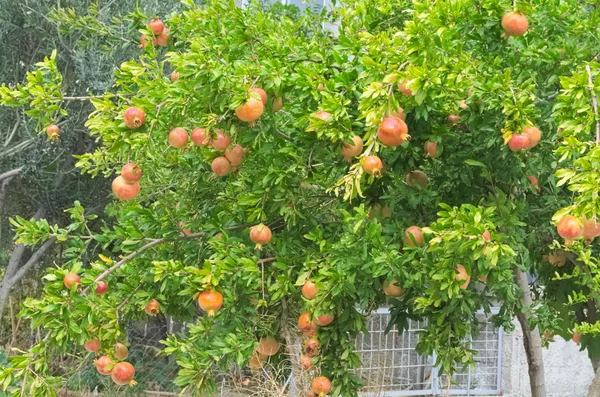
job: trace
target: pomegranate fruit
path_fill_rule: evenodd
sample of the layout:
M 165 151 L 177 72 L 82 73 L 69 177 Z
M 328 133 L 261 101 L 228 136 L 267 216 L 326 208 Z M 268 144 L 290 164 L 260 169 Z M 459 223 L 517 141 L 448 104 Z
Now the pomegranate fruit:
M 322 376 L 316 378 L 312 381 L 311 386 L 312 391 L 316 393 L 319 397 L 323 397 L 327 395 L 331 391 L 332 387 L 330 380 L 327 378 Z
M 305 336 L 310 337 L 314 336 L 316 332 L 317 328 L 317 324 L 314 320 L 310 320 L 310 312 L 305 312 L 299 316 L 298 322 L 298 326 L 300 330 Z
M 126 182 L 131 184 L 139 181 L 143 173 L 141 168 L 137 164 L 133 163 L 128 163 L 122 167 L 121 175 Z
M 352 158 L 358 156 L 362 152 L 364 145 L 362 138 L 360 136 L 354 135 L 352 138 L 353 144 L 347 143 L 349 142 L 344 142 L 342 147 L 341 152 L 343 156 L 346 161 L 351 161 Z
M 231 165 L 235 166 L 242 165 L 246 151 L 241 145 L 237 144 L 232 147 L 226 149 L 224 154 L 227 159 Z
M 256 352 L 254 352 L 249 361 L 248 366 L 251 369 L 256 370 L 254 369 L 259 369 L 263 367 L 263 358 Z
M 313 357 L 317 355 L 319 352 L 319 342 L 317 339 L 312 338 L 308 339 L 304 342 L 304 349 L 305 355 L 309 357 Z
M 385 295 L 393 297 L 401 297 L 405 292 L 402 288 L 397 285 L 398 281 L 397 279 L 393 279 L 389 284 L 386 279 L 385 283 L 384 281 L 383 290 Z
M 95 291 L 97 295 L 101 295 L 105 294 L 108 290 L 108 284 L 105 280 L 101 280 L 98 284 Z
M 114 347 L 114 353 L 113 355 L 116 359 L 121 360 L 125 360 L 128 356 L 128 348 L 124 344 L 117 342 Z
M 460 264 L 457 264 L 456 267 L 455 279 L 458 281 L 462 281 L 464 282 L 460 285 L 460 289 L 466 290 L 470 282 L 470 277 L 467 272 L 464 266 Z
M 196 128 L 192 131 L 191 135 L 191 139 L 195 145 L 200 146 L 205 146 L 211 143 L 211 138 L 209 134 L 207 134 L 205 129 L 203 128 Z
M 418 186 L 423 189 L 427 187 L 428 183 L 428 178 L 427 174 L 421 171 L 417 170 L 409 172 L 406 176 L 406 183 L 410 186 L 414 188 Z
M 250 385 L 250 379 L 248 378 L 244 378 L 241 382 L 242 386 L 247 387 Z
M 581 342 L 581 334 L 576 332 L 574 332 L 572 338 L 573 342 L 574 342 L 579 345 Z
M 525 149 L 530 149 L 536 146 L 540 142 L 541 138 L 541 134 L 540 130 L 535 127 L 526 127 L 525 129 L 524 127 L 522 134 L 523 136 L 527 136 L 529 140 L 529 144 L 527 148 Z
M 559 220 L 557 227 L 558 234 L 566 240 L 573 240 L 579 238 L 583 232 L 583 228 L 581 223 L 579 219 L 573 216 L 569 215 L 565 215 Z
M 212 171 L 218 176 L 224 176 L 230 173 L 231 171 L 231 165 L 229 161 L 228 161 L 226 157 L 220 156 L 221 157 L 217 157 L 212 161 L 211 166 Z
M 361 159 L 361 163 L 362 169 L 368 174 L 378 177 L 382 174 L 383 164 L 381 160 L 378 156 L 367 156 Z
M 211 143 L 212 147 L 218 150 L 222 151 L 226 149 L 230 145 L 231 141 L 231 140 L 230 136 L 221 130 L 216 130 L 215 133 L 217 137 L 216 139 L 213 139 Z
M 101 343 L 99 339 L 95 338 L 90 340 L 89 340 L 84 343 L 84 347 L 86 351 L 91 352 L 95 352 L 99 350 L 101 345 Z
M 317 285 L 312 282 L 313 281 L 307 280 L 303 286 L 302 289 L 302 295 L 308 300 L 312 300 L 316 298 L 318 290 Z
M 584 215 L 583 220 L 583 237 L 588 239 L 591 238 L 595 238 L 599 236 L 600 236 L 600 225 L 596 221 L 596 217 L 591 218 L 593 219 L 587 219 Z
M 54 124 L 50 125 L 46 128 L 46 133 L 49 139 L 54 141 L 58 139 L 60 135 L 60 130 L 58 126 Z
M 538 178 L 532 175 L 528 175 L 530 176 L 527 176 L 528 180 L 529 180 L 536 190 L 539 190 Z
M 124 122 L 127 127 L 131 129 L 135 129 L 139 127 L 144 124 L 145 120 L 145 114 L 143 110 L 137 107 L 128 107 L 124 112 Z
M 255 249 L 261 250 L 262 245 L 269 243 L 272 237 L 272 233 L 269 227 L 261 223 L 261 224 L 253 226 L 250 231 L 249 235 L 252 242 L 256 243 Z
M 390 116 L 393 116 L 398 118 L 405 122 L 406 119 L 406 113 L 405 113 L 403 108 L 401 107 L 398 108 L 398 109 L 390 114 Z
M 543 338 L 547 340 L 552 340 L 554 337 L 555 336 L 553 332 L 549 331 L 544 331 L 543 334 Z
M 557 251 L 544 256 L 544 259 L 553 266 L 558 267 L 563 267 L 566 263 L 567 259 L 567 255 L 566 251 Z
M 162 33 L 163 33 L 164 27 L 164 23 L 157 17 L 155 17 L 152 21 L 147 24 L 149 28 L 156 37 Z
M 274 112 L 277 112 L 283 108 L 284 104 L 283 97 L 277 97 L 273 100 L 272 104 L 272 108 Z
M 157 35 L 155 40 L 156 44 L 160 46 L 167 46 L 168 44 L 168 40 L 170 39 L 169 28 L 164 28 L 161 34 Z
M 486 283 L 488 278 L 488 275 L 484 275 L 486 276 L 482 276 L 479 278 L 479 282 L 480 281 L 484 283 Z
M 315 113 L 314 116 L 315 117 L 326 122 L 327 121 L 333 116 L 328 112 L 324 111 L 319 111 Z
M 64 276 L 63 281 L 64 286 L 68 289 L 71 289 L 74 285 L 78 285 L 79 287 L 80 281 L 80 277 L 76 274 L 69 273 Z
M 148 315 L 152 316 L 156 316 L 159 312 L 159 302 L 155 299 L 151 299 L 147 305 L 145 306 L 144 310 Z
M 409 82 L 406 78 L 403 82 L 398 84 L 398 87 L 401 92 L 405 95 L 407 96 L 411 96 L 413 95 L 413 91 L 409 88 L 408 87 Z
M 464 110 L 465 108 L 466 110 L 469 106 L 466 104 L 465 100 L 461 100 L 459 103 L 459 107 Z
M 483 237 L 486 241 L 490 241 L 491 240 L 491 236 L 489 231 L 487 230 L 485 230 L 482 235 Z
M 180 77 L 180 73 L 176 71 L 173 71 L 171 74 L 171 81 L 173 82 L 177 81 Z
M 319 315 L 317 318 L 317 325 L 323 327 L 325 327 L 331 324 L 334 320 L 334 316 L 333 315 L 329 315 L 325 314 L 323 315 Z
M 405 142 L 410 139 L 410 135 L 408 133 L 408 128 L 405 122 L 399 118 L 394 116 L 391 116 L 384 119 L 379 126 L 378 131 L 378 137 L 381 142 L 385 145 L 393 147 L 397 146 Z
M 98 372 L 102 375 L 110 375 L 112 370 L 113 365 L 113 361 L 110 357 L 105 355 L 97 359 L 94 363 Z
M 404 237 L 404 243 L 410 246 L 415 247 L 421 247 L 424 243 L 424 238 L 420 227 L 416 226 L 412 226 L 404 230 L 405 239 Z
M 168 141 L 171 146 L 179 149 L 184 148 L 188 141 L 188 134 L 186 130 L 180 127 L 177 127 L 170 131 L 168 137 Z
M 508 143 L 509 149 L 515 152 L 529 148 L 530 142 L 529 136 L 525 135 L 517 134 L 513 134 Z
M 213 317 L 216 311 L 220 310 L 223 304 L 223 297 L 221 293 L 214 291 L 203 291 L 198 297 L 198 301 L 201 308 L 207 312 L 208 317 Z
M 274 338 L 270 337 L 260 338 L 259 344 L 256 349 L 257 353 L 264 357 L 275 355 L 280 348 L 280 344 Z
M 258 94 L 263 104 L 263 106 L 267 106 L 268 99 L 267 94 L 262 88 L 253 88 L 250 90 L 252 94 L 253 93 Z M 251 95 L 251 97 L 254 97 L 254 95 Z
M 138 182 L 128 183 L 122 176 L 118 176 L 113 180 L 112 185 L 112 190 L 116 197 L 123 201 L 134 199 L 138 194 L 140 190 L 140 186 Z
M 427 141 L 425 144 L 424 148 L 425 152 L 425 157 L 428 158 L 436 158 L 438 157 L 437 146 L 437 142 L 433 141 Z
M 135 369 L 130 363 L 126 362 L 121 362 L 116 364 L 113 368 L 111 372 L 111 377 L 114 382 L 119 385 L 124 385 L 128 384 L 132 385 L 134 384 L 132 380 L 135 374 Z
M 312 360 L 312 357 L 311 357 L 307 355 L 301 355 L 300 360 L 301 365 L 304 370 L 313 370 L 314 368 Z
M 240 120 L 248 123 L 251 128 L 255 125 L 255 121 L 260 118 L 264 111 L 264 105 L 262 101 L 251 96 L 247 101 L 239 106 L 235 110 L 235 114 Z
M 152 43 L 154 45 L 158 44 L 156 38 L 152 39 L 151 39 L 146 35 L 145 34 L 140 37 L 140 43 L 139 48 L 143 48 Z
M 317 87 L 318 92 L 319 91 L 323 91 L 324 89 L 324 85 L 321 83 L 319 83 Z
M 457 125 L 460 120 L 460 118 L 458 115 L 452 114 L 447 117 L 446 124 L 450 127 Z
M 516 12 L 509 12 L 503 15 L 501 22 L 501 25 L 505 33 L 505 37 L 514 36 L 522 36 L 528 29 L 529 24 L 527 19 L 522 13 Z

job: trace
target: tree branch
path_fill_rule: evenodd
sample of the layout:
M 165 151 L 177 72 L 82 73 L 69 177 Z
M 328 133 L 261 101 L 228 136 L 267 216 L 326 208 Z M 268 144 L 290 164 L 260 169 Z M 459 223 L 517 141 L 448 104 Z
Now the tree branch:
M 31 267 L 35 265 L 52 245 L 53 245 L 57 238 L 51 238 L 44 243 L 29 259 L 9 281 L 8 286 L 10 288 L 18 281 L 29 271 Z
M 21 171 L 23 168 L 24 167 L 20 167 L 0 174 L 0 181 L 5 180 L 3 179 L 11 178 L 18 175 Z
M 592 74 L 590 66 L 586 64 L 586 70 L 588 74 L 588 81 L 590 85 L 588 89 L 592 98 L 592 106 L 594 111 L 596 124 L 596 145 L 600 145 L 600 120 L 598 117 L 598 103 L 596 95 L 594 93 L 594 83 Z

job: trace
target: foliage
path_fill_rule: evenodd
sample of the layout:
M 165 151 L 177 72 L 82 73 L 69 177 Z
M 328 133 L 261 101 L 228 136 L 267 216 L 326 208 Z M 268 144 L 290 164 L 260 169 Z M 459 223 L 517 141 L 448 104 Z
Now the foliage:
M 406 293 L 397 299 L 390 299 L 393 322 L 403 329 L 409 319 L 429 320 L 416 348 L 426 354 L 436 353 L 441 370 L 450 373 L 473 362 L 474 354 L 465 339 L 479 329 L 476 311 L 501 306 L 493 321 L 508 328 L 522 307 L 514 273 L 524 269 L 537 276 L 537 304 L 530 313 L 541 330 L 552 330 L 569 338 L 575 323 L 580 332 L 597 333 L 597 319 L 590 317 L 599 288 L 595 244 L 564 246 L 556 237 L 551 220 L 567 212 L 592 218 L 597 211 L 597 143 L 588 139 L 599 115 L 590 105 L 598 90 L 594 60 L 600 11 L 596 5 L 581 7 L 580 1 L 518 3 L 532 26 L 524 37 L 503 38 L 499 21 L 513 2 L 492 0 L 413 1 L 353 0 L 333 10 L 299 15 L 252 5 L 242 11 L 231 2 L 211 1 L 204 8 L 185 1 L 186 10 L 167 19 L 172 35 L 168 49 L 148 44 L 116 71 L 116 91 L 90 99 L 94 109 L 86 124 L 92 137 L 102 143 L 95 151 L 78 156 L 78 168 L 92 175 L 112 176 L 131 160 L 143 168 L 142 191 L 136 200 L 109 204 L 105 212 L 113 220 L 96 233 L 87 231 L 80 206 L 72 210 L 73 224 L 65 228 L 14 218 L 20 241 L 31 246 L 55 236 L 65 245 L 60 262 L 45 275 L 45 295 L 25 303 L 22 314 L 47 331 L 46 341 L 24 355 L 11 358 L 12 366 L 0 372 L 0 382 L 22 382 L 36 395 L 49 395 L 56 380 L 30 383 L 32 373 L 42 377 L 47 344 L 66 351 L 94 337 L 101 338 L 104 352 L 124 335 L 123 320 L 142 318 L 149 299 L 158 299 L 161 312 L 194 322 L 187 333 L 167 338 L 164 353 L 175 355 L 180 369 L 175 384 L 198 395 L 216 389 L 214 375 L 233 365 L 246 366 L 260 337 L 273 336 L 291 345 L 300 312 L 335 315 L 334 324 L 319 328 L 319 372 L 333 380 L 333 395 L 355 396 L 362 381 L 350 371 L 360 365 L 352 340 L 365 329 L 365 315 L 386 302 L 382 284 L 396 279 Z M 244 164 L 231 175 L 215 178 L 209 167 L 220 153 L 213 148 L 188 145 L 182 151 L 168 146 L 167 133 L 175 127 L 223 130 L 248 150 Z M 380 121 L 402 106 L 412 139 L 394 149 L 382 145 L 376 137 Z M 251 87 L 263 87 L 270 99 L 255 128 L 236 119 L 235 109 L 250 98 Z M 504 143 L 533 124 L 543 132 L 542 142 L 535 148 L 513 153 Z M 215 317 L 197 316 L 196 297 L 209 289 L 224 295 L 224 304 Z M 254 250 L 246 231 L 261 221 L 270 227 L 275 238 L 261 250 Z M 356 133 L 366 142 L 364 152 L 348 166 L 338 151 Z M 139 106 L 147 114 L 143 127 L 130 131 L 122 120 L 128 106 Z M 381 178 L 365 175 L 360 160 L 376 153 L 387 165 Z M 568 265 L 557 272 L 542 258 L 558 248 L 573 252 Z M 428 243 L 418 248 L 403 242 L 405 227 L 420 225 Z M 320 289 L 315 301 L 303 300 L 299 288 L 310 278 Z M 82 274 L 82 290 L 66 290 L 61 282 L 66 273 Z M 425 171 L 430 182 L 424 187 L 407 183 L 405 175 L 414 170 Z M 437 159 L 423 158 L 425 141 L 436 141 L 443 150 Z M 92 291 L 102 278 L 110 283 L 109 293 L 98 297 Z M 463 265 L 471 280 L 467 289 L 457 278 L 457 264 Z M 112 32 L 74 19 L 72 29 Z M 284 110 L 274 113 L 271 99 L 284 97 Z M 277 356 L 270 360 L 289 372 L 291 363 Z M 337 35 L 322 27 L 331 20 L 338 23 Z M 414 95 L 403 95 L 397 84 L 404 82 Z M 570 207 L 571 195 L 559 187 L 564 184 L 577 193 Z M 446 123 L 450 113 L 460 116 L 459 124 Z M 317 110 L 331 113 L 328 121 L 316 117 Z M 533 175 L 538 177 L 540 192 L 527 178 Z M 181 75 L 175 82 L 168 77 L 174 69 Z M 138 15 L 128 20 L 148 21 L 151 17 Z M 584 344 L 595 351 L 591 335 Z M 557 172 L 558 158 L 566 165 Z M 152 35 L 145 26 L 138 33 Z

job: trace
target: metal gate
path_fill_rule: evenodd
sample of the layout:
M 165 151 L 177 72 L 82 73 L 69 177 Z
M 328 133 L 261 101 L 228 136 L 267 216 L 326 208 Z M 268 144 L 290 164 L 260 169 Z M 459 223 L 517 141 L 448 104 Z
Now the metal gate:
M 471 343 L 472 349 L 477 351 L 475 368 L 456 373 L 452 378 L 449 390 L 447 377 L 439 377 L 438 369 L 434 367 L 435 357 L 419 356 L 415 350 L 419 335 L 425 324 L 420 322 L 410 321 L 408 330 L 399 335 L 395 328 L 385 335 L 385 330 L 390 318 L 389 309 L 381 308 L 370 317 L 368 324 L 369 333 L 359 336 L 356 341 L 357 351 L 361 354 L 362 367 L 354 372 L 361 378 L 365 386 L 360 395 L 367 397 L 425 396 L 438 395 L 464 395 L 468 396 L 487 395 L 498 395 L 501 391 L 502 343 L 502 328 L 496 328 L 480 313 L 482 325 L 479 335 Z

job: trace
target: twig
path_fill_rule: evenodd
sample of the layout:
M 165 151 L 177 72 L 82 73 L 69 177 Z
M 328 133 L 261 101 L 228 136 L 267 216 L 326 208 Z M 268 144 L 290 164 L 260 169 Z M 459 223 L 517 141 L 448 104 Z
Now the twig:
M 293 59 L 290 61 L 297 62 L 302 62 L 321 63 L 322 65 L 323 61 L 317 59 L 309 58 L 299 58 L 297 59 Z M 330 68 L 335 69 L 342 72 L 344 69 L 342 67 L 334 65 L 325 65 Z
M 274 130 L 276 134 L 282 137 L 286 140 L 292 142 L 293 140 L 290 136 L 281 132 L 277 130 Z
M 20 124 L 20 112 L 17 112 L 17 119 L 13 128 L 11 132 L 8 136 L 3 146 L 6 147 L 9 145 L 17 130 Z
M 596 145 L 600 145 L 600 120 L 598 117 L 598 104 L 596 95 L 594 93 L 594 85 L 593 78 L 589 64 L 585 66 L 588 74 L 588 81 L 590 85 L 589 90 L 592 97 L 592 106 L 594 111 L 596 124 Z
M 23 167 L 20 167 L 0 174 L 0 181 L 5 180 L 3 179 L 11 178 L 19 174 Z

